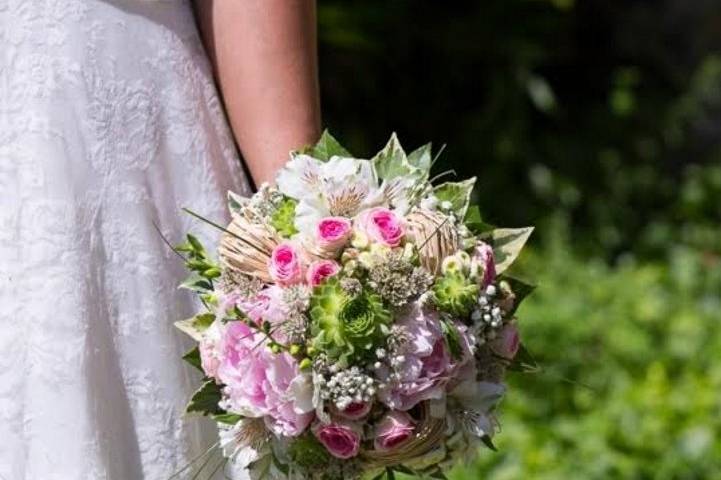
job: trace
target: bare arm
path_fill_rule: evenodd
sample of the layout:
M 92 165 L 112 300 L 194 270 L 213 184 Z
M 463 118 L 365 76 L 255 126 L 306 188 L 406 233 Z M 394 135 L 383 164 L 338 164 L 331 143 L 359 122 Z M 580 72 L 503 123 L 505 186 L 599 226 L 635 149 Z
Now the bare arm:
M 319 134 L 320 122 L 317 68 L 315 0 L 194 0 L 206 47 L 213 63 L 234 134 L 256 184 L 272 180 L 278 170 L 287 160 L 289 151 L 316 141 Z

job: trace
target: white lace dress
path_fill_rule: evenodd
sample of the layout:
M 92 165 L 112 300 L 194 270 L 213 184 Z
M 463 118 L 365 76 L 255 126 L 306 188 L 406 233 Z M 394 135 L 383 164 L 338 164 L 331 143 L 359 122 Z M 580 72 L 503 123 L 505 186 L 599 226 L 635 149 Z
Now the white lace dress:
M 225 190 L 246 192 L 247 188 L 187 1 L 79 0 L 0 0 L 0 478 L 6 480 L 165 479 L 216 440 L 213 426 L 198 419 L 183 419 L 182 409 L 198 378 L 179 359 L 188 346 L 171 323 L 192 313 L 192 299 L 175 288 L 184 271 L 152 226 L 157 221 L 165 235 L 177 242 L 188 228 L 210 239 L 216 234 L 179 211 L 184 205 L 215 219 L 225 218 Z

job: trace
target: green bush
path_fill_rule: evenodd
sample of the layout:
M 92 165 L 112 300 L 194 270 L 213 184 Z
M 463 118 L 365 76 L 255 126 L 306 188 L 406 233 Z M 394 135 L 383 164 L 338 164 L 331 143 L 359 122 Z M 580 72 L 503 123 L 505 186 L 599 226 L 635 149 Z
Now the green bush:
M 454 472 L 453 479 L 491 478 L 495 480 L 516 479 L 721 479 L 721 261 L 682 247 L 670 251 L 668 262 L 637 264 L 629 260 L 612 269 L 602 262 L 584 260 L 569 253 L 567 240 L 558 239 L 531 255 L 524 266 L 539 280 L 540 288 L 520 308 L 522 339 L 543 366 L 543 372 L 531 374 L 511 374 L 509 393 L 501 409 L 502 433 L 495 439 L 500 452 L 482 451 L 474 464 Z

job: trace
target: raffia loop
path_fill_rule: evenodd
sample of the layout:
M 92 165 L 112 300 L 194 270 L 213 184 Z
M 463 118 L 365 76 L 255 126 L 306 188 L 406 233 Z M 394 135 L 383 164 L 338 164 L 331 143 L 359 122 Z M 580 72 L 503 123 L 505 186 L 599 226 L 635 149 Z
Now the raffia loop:
M 432 417 L 430 414 L 430 409 L 428 402 L 424 402 L 421 412 L 421 418 L 418 423 L 413 437 L 394 449 L 387 451 L 370 450 L 363 453 L 365 459 L 371 467 L 382 467 L 402 464 L 410 460 L 424 455 L 439 445 L 445 437 L 446 431 L 446 424 L 445 420 Z
M 440 274 L 441 265 L 444 258 L 455 253 L 459 248 L 459 237 L 455 227 L 440 213 L 424 209 L 415 209 L 406 216 L 409 234 L 414 238 L 415 244 L 419 246 L 419 253 L 421 265 L 434 275 Z
M 265 282 L 271 282 L 272 280 L 268 272 L 268 262 L 275 247 L 282 241 L 273 228 L 250 218 L 250 214 L 234 213 L 231 222 L 227 227 L 228 233 L 224 233 L 221 239 L 219 250 L 219 256 L 223 267 L 232 271 L 257 278 Z

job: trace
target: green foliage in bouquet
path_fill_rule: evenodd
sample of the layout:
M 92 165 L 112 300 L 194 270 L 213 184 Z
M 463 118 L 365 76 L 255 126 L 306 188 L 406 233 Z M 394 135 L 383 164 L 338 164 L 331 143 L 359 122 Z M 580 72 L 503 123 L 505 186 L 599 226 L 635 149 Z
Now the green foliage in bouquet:
M 391 319 L 390 313 L 384 306 L 379 295 L 369 292 L 363 292 L 356 296 L 351 296 L 344 291 L 337 279 L 332 278 L 316 288 L 311 299 L 310 313 L 312 342 L 315 349 L 327 352 L 330 356 L 343 362 L 365 356 L 382 343 L 388 332 L 387 326 Z
M 479 289 L 477 283 L 472 282 L 460 272 L 449 272 L 438 279 L 433 287 L 433 299 L 436 306 L 441 310 L 460 317 L 465 317 L 469 315 L 478 297 Z
M 289 238 L 298 232 L 294 225 L 295 219 L 295 212 L 297 201 L 291 198 L 285 197 L 280 203 L 275 211 L 272 215 L 270 224 L 279 234 L 285 238 Z
M 331 460 L 329 453 L 318 441 L 312 434 L 305 434 L 297 438 L 291 443 L 288 450 L 288 454 L 292 461 L 299 466 L 305 468 L 312 468 L 322 466 Z

